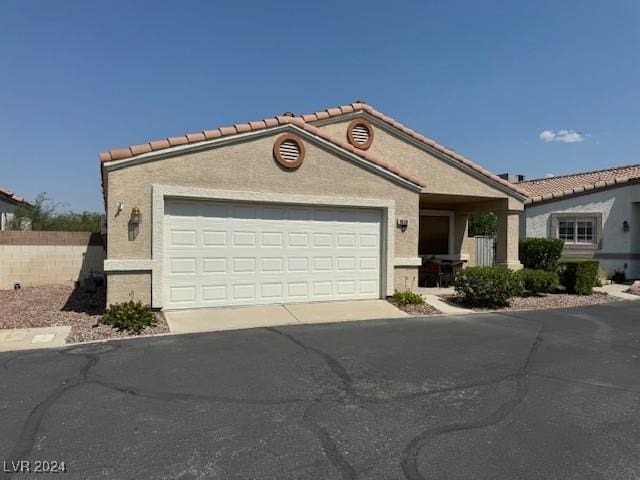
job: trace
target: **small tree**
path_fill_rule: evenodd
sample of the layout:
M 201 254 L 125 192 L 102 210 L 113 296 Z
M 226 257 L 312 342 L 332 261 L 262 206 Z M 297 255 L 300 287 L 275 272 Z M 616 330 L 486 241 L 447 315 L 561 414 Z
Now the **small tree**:
M 496 236 L 497 220 L 495 214 L 488 212 L 490 213 L 484 213 L 474 214 L 469 217 L 469 227 L 468 225 L 469 236 Z
M 38 194 L 32 206 L 20 206 L 14 211 L 14 215 L 9 227 L 14 230 L 21 230 L 27 228 L 36 231 L 79 231 L 100 232 L 101 228 L 102 217 L 101 213 L 85 211 L 81 213 L 70 212 L 60 213 L 55 212 L 62 204 L 58 203 L 54 203 L 48 198 L 45 192 Z

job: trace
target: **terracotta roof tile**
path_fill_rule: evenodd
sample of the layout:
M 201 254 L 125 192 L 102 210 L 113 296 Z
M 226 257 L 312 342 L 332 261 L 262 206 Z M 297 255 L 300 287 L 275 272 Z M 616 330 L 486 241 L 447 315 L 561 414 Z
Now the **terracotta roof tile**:
M 236 128 L 237 133 L 244 133 L 252 130 L 252 128 L 250 124 L 248 123 L 244 123 L 240 124 L 237 124 L 233 126 Z
M 219 129 L 221 136 L 231 135 L 236 133 L 236 131 L 235 127 L 223 127 Z
M 157 150 L 168 148 L 170 147 L 169 141 L 166 139 L 162 140 L 153 141 L 149 142 L 150 146 L 151 146 L 152 150 L 156 151 Z
M 147 142 L 146 144 L 136 145 L 129 148 L 133 156 L 138 155 L 145 153 L 151 152 L 152 150 L 149 144 Z
M 222 135 L 220 131 L 220 129 L 216 129 L 212 130 L 207 130 L 203 132 L 205 136 L 206 139 L 211 139 L 218 138 Z
M 203 132 L 199 132 L 195 133 L 187 134 L 186 136 L 188 143 L 193 143 L 205 140 L 205 136 Z
M 546 178 L 534 179 L 518 183 L 518 187 L 526 192 L 529 197 L 529 203 L 534 203 L 553 198 L 560 198 L 591 190 L 605 188 L 613 186 L 625 184 L 631 181 L 640 180 L 640 164 L 630 165 L 586 172 L 552 177 Z
M 181 136 L 171 137 L 170 136 L 167 140 L 171 146 L 176 146 L 183 145 L 189 143 L 187 137 L 184 135 Z

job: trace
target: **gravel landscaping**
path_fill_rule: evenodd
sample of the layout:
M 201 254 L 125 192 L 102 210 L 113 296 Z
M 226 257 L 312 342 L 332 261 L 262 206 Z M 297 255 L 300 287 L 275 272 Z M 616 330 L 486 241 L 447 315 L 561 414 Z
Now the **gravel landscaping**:
M 508 311 L 527 310 L 550 309 L 575 307 L 620 301 L 621 299 L 608 295 L 605 293 L 595 292 L 591 295 L 573 295 L 562 293 L 543 294 L 539 296 L 534 296 L 516 297 L 512 299 L 510 306 L 494 309 L 487 309 L 473 308 L 474 311 L 485 311 L 489 310 Z M 463 307 L 460 296 L 454 295 L 441 295 L 440 298 L 455 305 Z
M 393 298 L 388 299 L 388 301 L 397 308 L 411 315 L 421 316 L 430 315 L 441 314 L 441 312 L 427 303 L 419 304 L 411 304 L 401 305 L 396 302 Z
M 72 330 L 65 342 L 71 343 L 120 337 L 126 337 L 133 335 L 125 331 L 120 332 L 108 326 L 95 326 L 105 309 L 105 289 L 100 289 L 93 299 L 88 295 L 70 286 L 57 285 L 44 287 L 30 287 L 17 290 L 0 290 L 0 329 L 29 328 L 55 326 L 71 326 Z M 167 324 L 161 313 L 156 313 L 158 324 L 154 327 L 147 327 L 141 334 L 153 334 L 169 332 Z

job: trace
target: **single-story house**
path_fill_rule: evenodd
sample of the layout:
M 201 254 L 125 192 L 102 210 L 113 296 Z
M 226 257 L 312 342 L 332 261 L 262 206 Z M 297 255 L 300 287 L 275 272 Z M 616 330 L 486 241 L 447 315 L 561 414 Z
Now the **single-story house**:
M 107 299 L 109 303 L 138 299 L 157 308 L 171 309 L 351 299 L 382 298 L 415 286 L 423 256 L 465 260 L 473 264 L 473 241 L 467 237 L 468 216 L 475 212 L 495 212 L 498 218 L 496 262 L 503 267 L 519 268 L 518 251 L 519 220 L 527 196 L 518 186 L 500 178 L 453 151 L 408 128 L 361 101 L 306 115 L 286 113 L 281 116 L 173 137 L 100 153 L 100 160 L 107 219 Z
M 516 184 L 531 197 L 526 201 L 521 226 L 521 235 L 529 237 L 542 237 L 559 238 L 565 241 L 564 256 L 595 258 L 610 276 L 617 271 L 624 272 L 627 278 L 640 278 L 640 165 L 629 165 L 614 168 L 520 182 Z
M 10 222 L 12 220 L 14 211 L 20 206 L 24 206 L 31 207 L 32 205 L 21 197 L 6 189 L 0 188 L 0 231 L 3 231 L 7 229 Z

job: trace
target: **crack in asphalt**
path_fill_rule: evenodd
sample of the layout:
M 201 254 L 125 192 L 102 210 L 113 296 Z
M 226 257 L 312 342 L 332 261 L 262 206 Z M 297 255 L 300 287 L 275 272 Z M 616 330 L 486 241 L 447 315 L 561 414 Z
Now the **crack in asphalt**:
M 308 400 L 303 398 L 267 399 L 246 399 L 175 392 L 158 392 L 145 390 L 113 382 L 100 375 L 90 376 L 90 371 L 97 363 L 101 354 L 116 350 L 120 346 L 115 343 L 84 346 L 58 351 L 63 355 L 78 355 L 86 358 L 86 362 L 81 366 L 77 374 L 62 381 L 62 384 L 49 393 L 45 398 L 32 409 L 24 423 L 18 439 L 9 455 L 9 461 L 25 460 L 34 448 L 43 419 L 49 410 L 64 394 L 78 387 L 90 384 L 94 384 L 126 394 L 143 398 L 148 398 L 166 401 L 181 400 L 198 400 L 240 404 L 263 405 L 276 405 L 298 403 Z M 8 473 L 0 471 L 0 479 Z
M 389 398 L 383 398 L 367 396 L 358 393 L 354 385 L 354 380 L 343 365 L 335 358 L 323 350 L 308 345 L 292 335 L 274 327 L 269 327 L 265 329 L 283 337 L 305 351 L 314 353 L 324 360 L 330 370 L 342 383 L 344 396 L 341 400 L 346 404 L 355 404 L 363 408 L 363 404 L 372 403 L 382 404 L 389 403 L 473 388 L 485 386 L 502 382 L 511 378 L 518 378 L 521 372 L 511 373 L 493 379 L 417 392 L 397 395 Z M 354 468 L 346 460 L 339 450 L 335 441 L 328 432 L 311 419 L 310 412 L 313 404 L 305 410 L 304 421 L 310 431 L 315 434 L 322 447 L 326 457 L 340 473 L 344 479 L 354 479 L 358 477 Z M 525 363 L 527 370 L 531 359 L 531 351 Z M 533 348 L 537 349 L 537 343 Z
M 528 392 L 528 383 L 527 378 L 532 364 L 542 341 L 542 328 L 541 328 L 530 348 L 523 364 L 514 376 L 516 383 L 515 393 L 512 398 L 502 404 L 489 415 L 479 420 L 456 423 L 428 429 L 422 432 L 411 440 L 405 448 L 401 462 L 401 467 L 406 480 L 427 480 L 418 469 L 418 458 L 420 453 L 429 441 L 441 435 L 456 432 L 484 428 L 497 424 L 509 416 L 513 411 L 525 398 Z
M 281 336 L 285 338 L 306 351 L 310 351 L 321 357 L 325 362 L 333 374 L 339 378 L 342 384 L 342 390 L 349 403 L 355 403 L 358 396 L 353 385 L 353 379 L 342 364 L 336 359 L 324 351 L 306 344 L 289 334 L 284 332 L 277 328 L 273 327 L 267 327 L 266 330 Z
M 357 478 L 357 473 L 352 465 L 348 462 L 340 451 L 337 444 L 331 435 L 313 420 L 311 414 L 314 404 L 310 404 L 305 410 L 303 416 L 303 420 L 308 429 L 315 435 L 320 443 L 326 457 L 339 473 L 344 480 L 353 480 Z
M 589 380 L 569 378 L 545 374 L 535 373 L 529 373 L 530 376 L 553 380 L 565 383 L 572 383 L 595 387 L 608 389 L 620 391 L 631 393 L 635 393 L 640 394 L 640 390 L 636 389 L 628 388 L 613 384 L 605 382 L 600 382 L 593 380 Z

